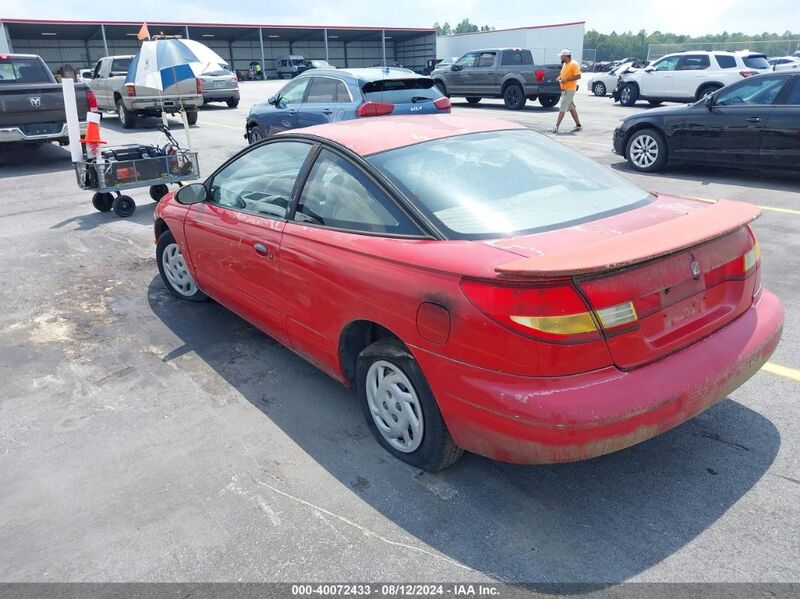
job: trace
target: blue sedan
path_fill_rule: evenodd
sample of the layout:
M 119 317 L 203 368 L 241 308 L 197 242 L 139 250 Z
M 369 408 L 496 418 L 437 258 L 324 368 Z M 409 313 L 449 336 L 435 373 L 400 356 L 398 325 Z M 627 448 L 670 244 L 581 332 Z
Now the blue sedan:
M 360 68 L 356 69 L 314 69 L 304 72 L 296 77 L 267 102 L 253 105 L 247 118 L 245 138 L 251 143 L 255 143 L 268 136 L 285 130 L 370 116 L 413 114 L 432 114 L 450 112 L 451 107 L 450 100 L 439 91 L 432 78 L 421 76 L 405 69 L 381 68 Z

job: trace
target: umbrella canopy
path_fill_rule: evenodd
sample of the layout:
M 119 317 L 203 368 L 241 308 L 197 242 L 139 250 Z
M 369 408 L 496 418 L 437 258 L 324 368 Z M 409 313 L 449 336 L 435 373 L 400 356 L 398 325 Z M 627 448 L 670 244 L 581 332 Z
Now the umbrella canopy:
M 131 62 L 125 82 L 139 86 L 163 90 L 180 81 L 197 77 L 208 71 L 218 69 L 220 64 L 226 64 L 225 60 L 206 46 L 193 40 L 183 39 L 168 39 L 164 40 L 148 41 L 143 42 L 141 49 Z

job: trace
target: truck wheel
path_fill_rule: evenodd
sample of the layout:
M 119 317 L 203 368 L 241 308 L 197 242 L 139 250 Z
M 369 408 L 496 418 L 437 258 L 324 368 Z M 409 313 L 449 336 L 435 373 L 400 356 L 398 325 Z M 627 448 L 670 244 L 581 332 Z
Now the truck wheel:
M 480 102 L 482 98 L 480 97 L 466 97 L 466 101 L 470 104 L 474 105 Z
M 606 85 L 602 82 L 598 81 L 593 84 L 592 89 L 594 95 L 599 96 L 605 96 L 607 92 Z
M 555 106 L 558 102 L 561 96 L 553 95 L 543 95 L 539 97 L 539 102 L 541 106 L 545 108 L 549 108 Z
M 92 203 L 95 209 L 101 212 L 108 212 L 112 207 L 114 196 L 110 193 L 95 192 L 92 198 Z
M 524 107 L 526 100 L 522 87 L 518 84 L 509 84 L 504 91 L 503 97 L 506 108 L 513 110 L 518 110 Z
M 629 163 L 635 170 L 642 172 L 652 172 L 660 170 L 665 164 L 667 160 L 667 148 L 666 143 L 662 135 L 654 129 L 647 128 L 637 131 L 632 135 L 628 141 L 626 149 L 626 156 Z
M 230 108 L 234 108 L 238 107 L 239 103 L 239 98 L 229 98 L 226 102 L 228 107 Z
M 621 88 L 619 100 L 621 105 L 626 106 L 634 106 L 639 97 L 639 91 L 637 87 L 631 84 L 626 84 Z
M 188 110 L 186 111 L 187 121 L 189 125 L 195 125 L 197 122 L 198 116 L 198 112 L 195 108 L 195 110 Z
M 133 215 L 136 209 L 135 201 L 130 196 L 124 195 L 120 195 L 113 199 L 112 206 L 114 211 L 117 216 L 125 218 Z
M 446 86 L 443 81 L 439 80 L 435 80 L 435 85 L 437 88 L 445 97 L 449 97 Z
M 136 123 L 136 115 L 132 112 L 127 110 L 121 98 L 117 102 L 116 106 L 120 122 L 123 128 L 128 129 L 134 128 Z
M 463 453 L 450 436 L 435 399 L 419 366 L 406 347 L 397 338 L 384 338 L 368 346 L 358 356 L 356 374 L 358 391 L 367 424 L 379 444 L 395 457 L 417 468 L 431 472 L 444 469 L 456 462 Z
M 159 184 L 150 187 L 149 192 L 150 196 L 155 202 L 159 202 L 169 191 L 168 185 L 163 184 Z

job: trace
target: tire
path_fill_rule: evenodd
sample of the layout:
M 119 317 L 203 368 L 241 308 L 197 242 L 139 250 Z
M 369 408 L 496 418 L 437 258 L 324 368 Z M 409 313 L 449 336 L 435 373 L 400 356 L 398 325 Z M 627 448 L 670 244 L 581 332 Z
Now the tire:
M 116 106 L 120 123 L 124 129 L 130 129 L 135 128 L 137 116 L 132 112 L 127 110 L 123 103 L 121 98 L 117 100 Z
M 198 302 L 203 302 L 209 299 L 197 286 L 188 270 L 180 249 L 171 231 L 166 230 L 159 237 L 156 248 L 156 256 L 157 264 L 162 280 L 169 291 L 176 297 L 185 301 Z
M 592 92 L 597 96 L 605 96 L 607 92 L 606 86 L 603 82 L 597 81 L 592 86 Z
M 124 195 L 120 195 L 113 199 L 112 206 L 113 210 L 117 216 L 124 218 L 130 217 L 135 213 L 136 207 L 135 201 L 130 196 Z
M 446 86 L 444 82 L 440 80 L 436 80 L 435 83 L 436 88 L 446 97 L 449 97 Z
M 197 122 L 198 116 L 198 112 L 195 108 L 195 110 L 187 110 L 186 113 L 187 119 L 187 123 L 190 125 L 195 125 Z
M 267 138 L 267 135 L 259 125 L 255 125 L 249 129 L 247 133 L 247 139 L 250 144 L 254 144 L 259 142 Z
M 648 100 L 648 103 L 652 106 L 658 106 L 662 104 L 664 102 L 661 100 Z
M 101 212 L 108 212 L 112 207 L 114 196 L 110 193 L 96 192 L 92 198 L 92 203 L 95 209 Z
M 631 167 L 640 172 L 654 172 L 663 168 L 667 161 L 667 148 L 666 143 L 661 133 L 654 129 L 648 128 L 639 130 L 633 133 L 626 144 L 626 157 Z
M 722 88 L 724 86 L 717 84 L 712 84 L 702 85 L 698 90 L 694 99 L 698 100 L 702 99 L 706 95 L 712 93 Z
M 168 185 L 162 184 L 158 185 L 150 186 L 149 191 L 150 196 L 155 202 L 159 202 L 169 191 Z
M 473 97 L 469 96 L 465 98 L 467 102 L 472 105 L 478 104 L 481 100 L 483 98 L 479 97 Z
M 420 368 L 405 346 L 396 338 L 384 338 L 370 345 L 359 354 L 357 364 L 357 377 L 358 391 L 367 424 L 380 445 L 395 457 L 417 468 L 431 472 L 442 470 L 456 462 L 463 452 L 452 440 L 434 397 Z M 400 430 L 392 431 L 388 422 L 393 420 Z M 407 397 L 404 401 L 396 401 L 401 398 L 392 396 L 400 392 Z
M 509 84 L 505 89 L 503 93 L 503 97 L 506 108 L 510 110 L 519 110 L 523 108 L 527 99 L 524 94 L 522 86 L 515 83 L 513 84 Z
M 227 100 L 226 99 L 226 103 L 229 108 L 234 108 L 238 107 L 239 103 L 239 98 L 231 98 Z
M 542 107 L 549 108 L 555 106 L 558 102 L 561 96 L 553 95 L 544 95 L 539 97 L 539 102 Z
M 638 87 L 631 84 L 626 84 L 620 89 L 620 94 L 619 101 L 621 105 L 626 106 L 634 106 L 639 97 L 639 92 Z

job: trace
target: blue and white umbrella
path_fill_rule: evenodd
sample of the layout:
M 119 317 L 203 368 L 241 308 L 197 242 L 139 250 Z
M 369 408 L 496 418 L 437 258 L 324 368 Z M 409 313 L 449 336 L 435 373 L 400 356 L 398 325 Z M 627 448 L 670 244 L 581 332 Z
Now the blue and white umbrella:
M 134 57 L 129 68 L 125 83 L 138 86 L 164 90 L 181 80 L 196 78 L 208 71 L 218 69 L 220 64 L 226 64 L 225 60 L 206 46 L 193 40 L 183 39 L 167 39 L 165 40 L 147 41 L 143 42 L 140 52 Z

